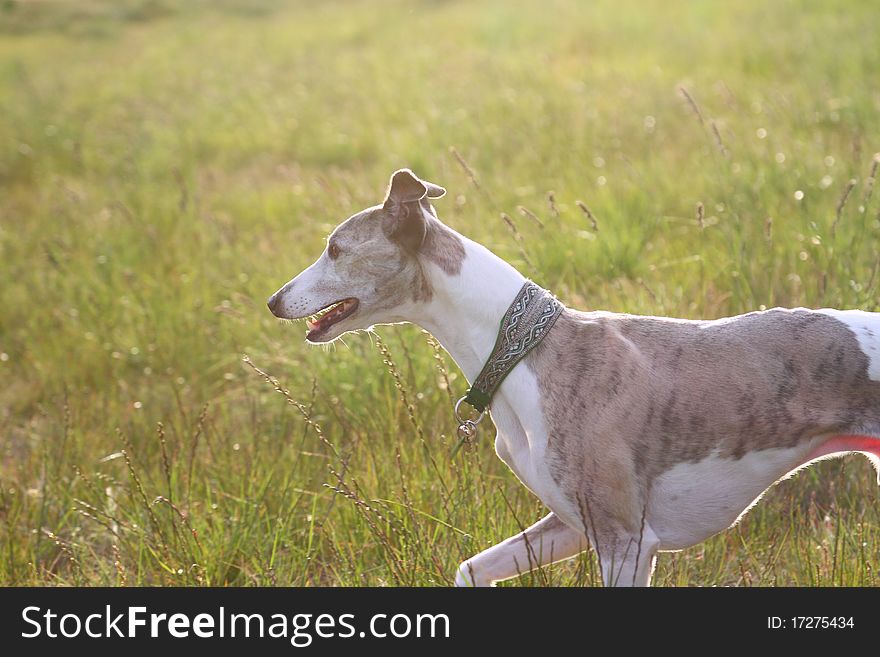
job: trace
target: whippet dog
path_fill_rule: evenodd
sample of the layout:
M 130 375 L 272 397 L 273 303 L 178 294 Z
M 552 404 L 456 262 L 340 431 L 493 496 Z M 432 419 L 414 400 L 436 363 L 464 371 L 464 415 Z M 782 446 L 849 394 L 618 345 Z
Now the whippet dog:
M 488 586 L 536 567 L 573 557 L 591 545 L 598 555 L 605 585 L 649 585 L 657 551 L 683 550 L 731 526 L 776 482 L 817 459 L 854 452 L 864 453 L 880 472 L 880 313 L 846 310 L 772 309 L 707 322 L 565 308 L 543 340 L 507 375 L 491 402 L 496 454 L 552 512 L 525 531 L 461 563 L 455 576 L 457 586 Z M 403 168 L 393 174 L 383 203 L 352 215 L 333 231 L 320 258 L 267 300 L 271 312 L 281 319 L 306 319 L 309 343 L 331 342 L 345 333 L 384 324 L 415 322 L 435 336 L 472 383 L 493 350 L 501 319 L 527 280 L 519 271 L 487 249 L 440 222 L 431 203 L 446 191 Z

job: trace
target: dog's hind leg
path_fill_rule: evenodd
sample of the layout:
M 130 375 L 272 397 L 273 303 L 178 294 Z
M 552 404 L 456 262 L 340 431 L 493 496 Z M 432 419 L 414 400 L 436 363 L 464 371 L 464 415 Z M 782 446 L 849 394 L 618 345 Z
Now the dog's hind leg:
M 581 532 L 568 526 L 552 512 L 524 531 L 484 551 L 460 564 L 455 579 L 456 586 L 493 586 L 496 582 L 508 579 L 542 566 L 564 560 L 577 555 L 588 547 L 585 535 Z

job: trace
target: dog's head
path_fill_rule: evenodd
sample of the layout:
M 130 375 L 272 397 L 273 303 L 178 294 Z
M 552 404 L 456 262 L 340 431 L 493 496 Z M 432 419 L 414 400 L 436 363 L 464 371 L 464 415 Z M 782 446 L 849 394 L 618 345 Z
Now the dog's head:
M 443 197 L 446 189 L 420 179 L 410 169 L 400 169 L 392 175 L 383 204 L 366 209 L 345 220 L 330 235 L 325 249 L 317 261 L 281 288 L 268 299 L 268 307 L 275 316 L 285 319 L 307 319 L 307 341 L 314 343 L 329 342 L 347 332 L 368 328 L 376 324 L 407 321 L 411 305 L 425 301 L 432 295 L 421 264 L 427 242 L 438 242 L 430 237 L 442 229 L 428 200 Z

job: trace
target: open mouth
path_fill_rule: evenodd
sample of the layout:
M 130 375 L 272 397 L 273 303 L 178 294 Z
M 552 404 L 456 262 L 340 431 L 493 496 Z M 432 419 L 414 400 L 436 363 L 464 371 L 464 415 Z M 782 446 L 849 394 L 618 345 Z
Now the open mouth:
M 332 326 L 353 314 L 358 307 L 359 303 L 358 299 L 354 298 L 348 298 L 329 305 L 320 310 L 313 315 L 307 318 L 306 323 L 308 330 L 306 338 L 311 341 L 325 333 Z

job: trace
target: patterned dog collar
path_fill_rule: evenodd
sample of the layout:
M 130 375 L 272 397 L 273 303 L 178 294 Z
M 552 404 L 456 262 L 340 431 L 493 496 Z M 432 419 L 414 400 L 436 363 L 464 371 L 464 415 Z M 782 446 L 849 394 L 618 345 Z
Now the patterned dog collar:
M 505 378 L 513 369 L 546 335 L 564 309 L 563 305 L 551 293 L 530 281 L 526 281 L 502 318 L 495 345 L 486 363 L 466 394 L 455 405 L 455 417 L 459 423 L 458 434 L 461 440 L 459 445 L 476 434 L 476 425 L 483 419 L 495 393 Z M 461 403 L 467 403 L 481 414 L 475 419 L 463 419 L 460 414 Z

